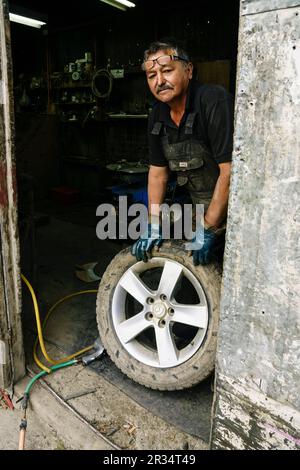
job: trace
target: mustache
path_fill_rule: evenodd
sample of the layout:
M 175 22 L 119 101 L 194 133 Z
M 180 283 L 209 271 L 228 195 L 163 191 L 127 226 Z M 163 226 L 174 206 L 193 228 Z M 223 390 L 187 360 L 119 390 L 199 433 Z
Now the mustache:
M 170 89 L 171 90 L 174 88 L 168 85 L 161 85 L 163 86 L 158 86 L 156 90 L 158 94 L 159 93 L 162 91 Z

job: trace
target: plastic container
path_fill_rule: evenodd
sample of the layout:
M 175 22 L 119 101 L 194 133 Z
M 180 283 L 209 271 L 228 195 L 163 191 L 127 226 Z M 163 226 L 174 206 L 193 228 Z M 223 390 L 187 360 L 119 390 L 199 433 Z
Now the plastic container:
M 119 196 L 128 196 L 128 203 L 141 203 L 148 207 L 148 198 L 147 187 L 146 185 L 137 187 L 132 187 L 124 185 L 118 185 L 120 186 L 115 186 L 111 187 L 111 190 L 114 195 Z

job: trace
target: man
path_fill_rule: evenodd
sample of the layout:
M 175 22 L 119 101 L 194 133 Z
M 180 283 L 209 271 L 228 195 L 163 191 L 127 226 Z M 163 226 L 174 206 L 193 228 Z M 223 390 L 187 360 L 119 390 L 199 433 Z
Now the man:
M 193 261 L 195 265 L 208 263 L 212 261 L 220 235 L 224 230 L 228 201 L 231 165 L 233 125 L 233 105 L 231 96 L 223 87 L 211 85 L 203 85 L 192 79 L 193 67 L 186 52 L 173 40 L 153 42 L 145 52 L 143 65 L 150 90 L 157 101 L 150 114 L 148 130 L 150 153 L 150 166 L 148 180 L 148 194 L 149 222 L 148 231 L 132 246 L 132 254 L 139 260 L 147 261 L 153 247 L 159 247 L 162 243 L 159 219 L 159 206 L 164 200 L 170 170 L 177 172 L 177 184 L 187 188 L 194 204 L 204 204 L 205 215 L 201 227 L 196 228 L 196 240 L 202 233 L 202 247 L 193 251 Z

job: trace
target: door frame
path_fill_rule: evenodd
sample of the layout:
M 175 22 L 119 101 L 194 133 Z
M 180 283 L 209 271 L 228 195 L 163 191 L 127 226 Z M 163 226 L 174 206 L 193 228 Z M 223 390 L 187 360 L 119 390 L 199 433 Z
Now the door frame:
M 22 311 L 19 240 L 17 212 L 17 192 L 14 135 L 14 114 L 13 81 L 9 15 L 8 4 L 7 0 L 0 0 L 0 388 L 12 389 L 14 383 L 25 375 L 25 362 L 21 315 Z

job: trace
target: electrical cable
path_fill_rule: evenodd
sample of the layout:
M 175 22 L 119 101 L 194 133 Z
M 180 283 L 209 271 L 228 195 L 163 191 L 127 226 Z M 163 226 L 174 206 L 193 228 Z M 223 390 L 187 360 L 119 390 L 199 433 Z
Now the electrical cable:
M 47 352 L 44 342 L 43 335 L 43 331 L 51 314 L 60 304 L 69 299 L 80 295 L 93 293 L 97 293 L 97 290 L 86 290 L 77 292 L 66 296 L 58 301 L 51 307 L 46 316 L 44 320 L 42 326 L 41 323 L 39 309 L 35 293 L 30 283 L 25 276 L 21 274 L 22 279 L 28 288 L 30 292 L 33 302 L 36 320 L 38 335 L 35 341 L 33 351 L 34 359 L 37 365 L 47 373 L 51 373 L 51 368 L 46 366 L 38 359 L 37 352 L 38 342 L 42 352 L 46 360 L 51 364 L 56 365 L 64 363 L 71 360 L 76 357 L 92 349 L 93 349 L 93 345 L 84 348 L 64 358 L 59 360 L 55 360 L 50 357 Z
M 53 360 L 48 354 L 45 347 L 43 336 L 43 328 L 45 327 L 50 316 L 57 306 L 69 299 L 84 294 L 97 293 L 97 290 L 86 290 L 77 292 L 66 296 L 55 303 L 48 312 L 41 326 L 41 322 L 38 304 L 34 290 L 30 283 L 22 273 L 21 278 L 28 288 L 32 298 L 35 314 L 38 334 L 35 342 L 33 351 L 35 362 L 42 370 L 42 371 L 33 377 L 28 384 L 22 397 L 18 401 L 22 400 L 22 407 L 24 411 L 20 426 L 19 441 L 18 450 L 25 450 L 25 438 L 27 427 L 27 420 L 26 415 L 30 393 L 30 391 L 34 383 L 39 379 L 44 376 L 62 368 L 77 364 L 78 360 L 76 357 L 94 348 L 93 346 L 89 346 L 67 357 L 60 360 Z M 50 363 L 55 365 L 48 367 L 39 360 L 37 356 L 37 348 L 38 342 L 45 359 Z
M 24 411 L 23 416 L 21 420 L 20 426 L 19 441 L 18 450 L 25 450 L 25 438 L 27 427 L 27 418 L 26 416 L 29 399 L 31 389 L 34 383 L 43 376 L 48 374 L 47 371 L 43 370 L 32 378 L 28 384 L 25 390 L 23 397 L 18 401 L 22 400 L 22 407 Z M 65 362 L 61 364 L 50 367 L 50 372 L 66 367 L 73 365 L 78 363 L 78 360 L 74 359 L 73 360 Z
M 80 291 L 66 296 L 58 301 L 51 307 L 47 313 L 42 325 L 42 330 L 44 330 L 50 316 L 53 312 L 59 305 L 67 300 L 80 295 L 86 294 L 97 293 L 97 290 L 83 290 L 85 291 Z M 54 360 L 48 356 L 48 362 L 55 365 L 68 361 L 80 355 L 81 355 L 90 350 L 93 349 L 94 345 L 92 345 L 82 349 L 77 352 L 70 355 L 60 360 Z M 37 354 L 37 347 L 40 341 L 38 336 L 35 341 L 33 353 L 35 361 L 36 363 L 38 359 Z
M 47 375 L 47 372 L 45 371 L 41 371 L 41 372 L 34 376 L 28 384 L 25 390 L 24 395 L 26 394 L 29 395 L 31 389 L 34 383 L 40 378 L 45 375 Z M 70 361 L 67 361 L 58 365 L 53 366 L 50 368 L 51 372 L 58 370 L 62 368 L 77 364 L 78 362 L 78 360 L 74 359 Z

